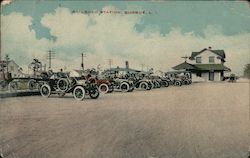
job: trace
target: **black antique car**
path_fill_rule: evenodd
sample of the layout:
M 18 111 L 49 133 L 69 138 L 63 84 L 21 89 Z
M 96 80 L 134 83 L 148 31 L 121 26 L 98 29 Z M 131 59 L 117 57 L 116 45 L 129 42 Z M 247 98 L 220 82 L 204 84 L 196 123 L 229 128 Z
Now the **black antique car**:
M 81 77 L 69 77 L 69 73 L 55 73 L 55 74 L 50 77 L 50 78 L 43 81 L 40 81 L 41 85 L 40 90 L 41 95 L 45 97 L 49 97 L 52 94 L 57 94 L 62 97 L 63 96 L 67 93 L 72 93 L 75 99 L 78 100 L 83 100 L 86 94 L 90 96 L 90 98 L 95 99 L 99 97 L 99 92 L 98 87 L 94 78 L 88 78 L 87 80 Z
M 192 83 L 192 75 L 190 71 L 168 71 L 170 72 L 166 72 L 164 77 L 169 83 L 171 85 L 177 86 L 188 85 Z

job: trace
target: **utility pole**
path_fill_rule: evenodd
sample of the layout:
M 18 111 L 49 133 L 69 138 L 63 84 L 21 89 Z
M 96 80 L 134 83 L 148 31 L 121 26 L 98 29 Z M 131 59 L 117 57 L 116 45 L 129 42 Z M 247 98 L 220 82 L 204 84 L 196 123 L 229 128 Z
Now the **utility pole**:
M 82 62 L 81 63 L 81 67 L 83 71 L 84 69 L 84 57 L 86 57 L 86 53 L 82 52 L 84 53 L 81 53 Z
M 140 64 L 142 68 L 140 69 L 143 71 L 145 64 Z
M 6 69 L 8 75 L 9 70 L 8 72 L 9 61 L 10 59 L 8 54 L 7 53 L 5 57 L 6 63 Z
M 108 59 L 109 68 L 111 71 L 111 66 L 113 62 L 113 60 L 112 59 Z
M 186 55 L 180 58 L 183 58 L 185 61 L 186 62 L 189 57 Z
M 1 37 L 2 25 L 0 25 L 0 61 L 2 61 L 2 40 L 1 39 L 3 39 L 1 38 L 2 36 Z M 2 6 L 0 6 L 1 7 L 1 9 L 0 9 L 0 22 L 1 22 L 1 17 L 2 17 Z M 1 67 L 2 65 L 0 65 Z M 2 63 L 1 64 L 2 64 Z
M 51 69 L 51 60 L 54 59 L 55 59 L 55 51 L 49 50 L 48 49 L 48 54 L 47 58 L 49 61 L 49 69 Z
M 108 61 L 110 73 L 111 75 L 111 66 L 113 62 L 113 60 L 112 59 L 108 59 Z

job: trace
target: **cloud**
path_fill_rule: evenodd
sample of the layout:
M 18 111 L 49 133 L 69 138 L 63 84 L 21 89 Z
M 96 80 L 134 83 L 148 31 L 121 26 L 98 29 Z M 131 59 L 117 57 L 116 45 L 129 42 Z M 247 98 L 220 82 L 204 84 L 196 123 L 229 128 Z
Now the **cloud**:
M 2 0 L 1 3 L 1 7 L 3 7 L 4 6 L 12 3 L 12 0 Z
M 168 34 L 160 34 L 160 28 L 154 25 L 147 25 L 144 30 L 140 32 L 135 31 L 136 25 L 143 24 L 141 15 L 107 14 L 99 14 L 88 15 L 77 13 L 73 13 L 67 8 L 58 7 L 53 13 L 48 13 L 44 15 L 41 21 L 42 25 L 50 30 L 50 34 L 57 38 L 54 42 L 47 39 L 36 39 L 34 30 L 30 30 L 29 27 L 32 23 L 32 18 L 18 13 L 13 13 L 7 16 L 3 16 L 2 20 L 8 29 L 5 30 L 8 32 L 2 34 L 3 40 L 3 52 L 8 53 L 12 56 L 18 55 L 17 52 L 25 55 L 29 59 L 34 56 L 41 57 L 45 63 L 45 56 L 47 50 L 53 48 L 56 52 L 56 58 L 53 63 L 54 67 L 58 69 L 63 68 L 65 64 L 68 70 L 74 68 L 79 68 L 81 60 L 80 53 L 85 52 L 88 56 L 84 59 L 86 67 L 95 67 L 100 63 L 103 69 L 108 67 L 107 59 L 113 58 L 113 66 L 124 66 L 125 60 L 129 60 L 131 67 L 141 69 L 140 64 L 145 64 L 144 68 L 148 66 L 165 71 L 178 64 L 184 60 L 179 57 L 186 55 L 190 55 L 192 51 L 199 51 L 210 46 L 216 49 L 224 49 L 227 56 L 226 61 L 226 65 L 232 69 L 236 73 L 241 74 L 245 64 L 249 62 L 249 33 L 239 34 L 231 36 L 223 35 L 220 25 L 209 25 L 204 30 L 205 37 L 197 36 L 192 32 L 182 32 L 181 28 L 173 28 Z M 102 10 L 117 10 L 112 6 L 106 6 Z M 24 62 L 17 59 L 20 63 L 24 64 Z
M 4 56 L 4 54 L 9 54 L 11 58 L 17 61 L 23 68 L 25 70 L 27 69 L 27 65 L 30 63 L 33 58 L 45 59 L 46 54 L 45 54 L 49 47 L 49 43 L 51 42 L 44 38 L 40 40 L 36 39 L 36 32 L 29 27 L 32 25 L 32 17 L 28 16 L 24 16 L 23 14 L 14 12 L 6 16 L 2 16 L 1 18 L 2 48 L 1 47 Z

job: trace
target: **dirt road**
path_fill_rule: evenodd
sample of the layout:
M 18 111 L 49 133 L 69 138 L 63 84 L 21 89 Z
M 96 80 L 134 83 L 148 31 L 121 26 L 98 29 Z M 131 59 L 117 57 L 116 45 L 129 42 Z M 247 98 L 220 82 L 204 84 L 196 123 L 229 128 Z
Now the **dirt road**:
M 0 106 L 0 151 L 5 157 L 34 158 L 129 158 L 235 158 L 246 157 L 249 145 L 249 83 L 201 83 L 188 86 L 156 89 L 149 91 L 137 91 L 130 93 L 115 93 L 103 95 L 97 100 L 87 99 L 81 102 L 75 100 L 70 95 L 60 99 L 56 96 L 48 98 L 43 98 L 39 96 L 9 98 L 1 99 Z

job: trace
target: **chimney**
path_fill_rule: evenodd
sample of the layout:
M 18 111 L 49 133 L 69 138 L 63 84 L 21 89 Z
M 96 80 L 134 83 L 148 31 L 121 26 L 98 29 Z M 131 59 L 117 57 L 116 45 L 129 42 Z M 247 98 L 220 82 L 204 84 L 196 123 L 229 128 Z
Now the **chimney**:
M 213 48 L 210 46 L 207 48 L 210 50 Z
M 125 61 L 125 66 L 128 70 L 129 66 L 129 62 L 127 61 Z

